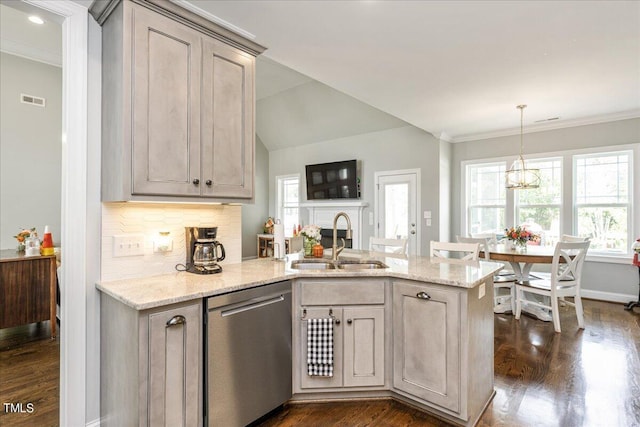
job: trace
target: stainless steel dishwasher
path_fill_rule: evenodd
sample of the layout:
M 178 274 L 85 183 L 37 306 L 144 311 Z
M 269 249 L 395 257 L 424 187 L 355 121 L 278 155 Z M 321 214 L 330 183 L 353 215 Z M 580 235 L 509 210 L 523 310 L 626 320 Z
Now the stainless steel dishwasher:
M 207 333 L 206 352 L 207 404 L 205 410 L 206 426 L 240 427 L 249 424 L 290 399 L 292 395 L 292 348 L 291 282 L 280 282 L 274 284 L 209 298 L 207 302 Z

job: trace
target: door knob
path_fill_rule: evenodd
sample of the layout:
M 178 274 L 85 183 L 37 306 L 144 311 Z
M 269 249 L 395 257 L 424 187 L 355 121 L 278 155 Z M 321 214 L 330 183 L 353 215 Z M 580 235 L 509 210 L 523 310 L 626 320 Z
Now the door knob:
M 212 179 L 211 181 L 210 179 L 205 182 L 205 183 L 207 186 L 211 186 L 212 184 Z
M 417 225 L 415 223 L 411 223 L 411 226 L 414 227 Z
M 415 229 L 414 231 L 413 229 L 410 233 L 415 235 L 416 233 Z
M 199 185 L 200 180 L 198 178 L 194 178 L 192 182 L 193 182 L 194 185 Z
M 347 323 L 350 324 L 354 323 L 353 322 L 353 320 L 351 319 L 347 319 Z

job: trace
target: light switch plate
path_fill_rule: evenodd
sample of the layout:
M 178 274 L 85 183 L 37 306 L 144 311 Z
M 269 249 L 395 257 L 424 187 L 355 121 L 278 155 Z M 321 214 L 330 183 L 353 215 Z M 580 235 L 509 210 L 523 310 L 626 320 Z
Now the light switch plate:
M 113 257 L 123 257 L 144 255 L 144 235 L 140 234 L 125 234 L 121 235 L 113 235 Z
M 485 295 L 486 291 L 486 287 L 485 283 L 483 283 L 479 285 L 478 294 L 478 299 L 482 299 Z

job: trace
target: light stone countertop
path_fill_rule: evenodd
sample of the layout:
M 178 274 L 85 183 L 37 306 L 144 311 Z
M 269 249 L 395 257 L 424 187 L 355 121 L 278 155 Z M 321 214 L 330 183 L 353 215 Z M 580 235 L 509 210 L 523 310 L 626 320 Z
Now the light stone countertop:
M 236 264 L 223 265 L 223 270 L 220 274 L 201 275 L 185 272 L 179 272 L 148 277 L 97 283 L 97 288 L 104 293 L 137 310 L 143 310 L 191 300 L 213 296 L 296 278 L 367 277 L 385 277 L 412 280 L 465 288 L 473 288 L 502 268 L 503 264 L 483 261 L 469 263 L 460 261 L 411 256 L 406 258 L 362 251 L 346 251 L 340 256 L 340 260 L 359 259 L 375 259 L 383 262 L 389 267 L 384 269 L 348 270 L 296 270 L 290 268 L 292 260 L 300 259 L 298 254 L 288 255 L 286 261 L 276 261 L 271 258 L 255 259 Z

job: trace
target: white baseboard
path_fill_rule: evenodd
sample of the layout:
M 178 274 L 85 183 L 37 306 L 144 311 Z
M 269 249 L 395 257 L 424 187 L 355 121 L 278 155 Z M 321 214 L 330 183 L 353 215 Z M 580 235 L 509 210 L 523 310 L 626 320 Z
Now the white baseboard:
M 581 293 L 582 297 L 592 299 L 610 302 L 621 303 L 626 303 L 630 301 L 635 301 L 638 299 L 638 295 L 622 294 L 613 293 L 593 290 L 581 289 Z
M 100 418 L 99 418 L 97 419 L 96 419 L 87 423 L 85 427 L 100 427 L 101 423 Z

